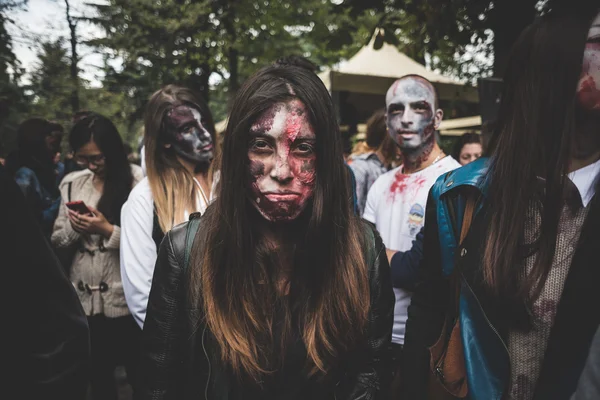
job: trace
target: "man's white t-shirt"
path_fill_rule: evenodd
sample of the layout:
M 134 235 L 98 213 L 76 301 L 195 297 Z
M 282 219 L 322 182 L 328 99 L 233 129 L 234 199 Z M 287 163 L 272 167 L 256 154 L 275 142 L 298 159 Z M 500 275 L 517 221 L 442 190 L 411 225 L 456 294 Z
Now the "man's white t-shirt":
M 405 251 L 410 250 L 413 241 L 424 223 L 426 203 L 429 191 L 439 176 L 462 166 L 450 156 L 446 157 L 424 169 L 408 175 L 402 173 L 403 166 L 398 167 L 380 176 L 374 183 L 369 191 L 365 208 L 363 218 L 375 224 L 387 249 L 399 251 Z M 411 292 L 400 289 L 394 288 L 396 300 L 394 314 L 394 323 L 391 342 L 403 344 L 407 317 L 407 311 L 411 298 Z

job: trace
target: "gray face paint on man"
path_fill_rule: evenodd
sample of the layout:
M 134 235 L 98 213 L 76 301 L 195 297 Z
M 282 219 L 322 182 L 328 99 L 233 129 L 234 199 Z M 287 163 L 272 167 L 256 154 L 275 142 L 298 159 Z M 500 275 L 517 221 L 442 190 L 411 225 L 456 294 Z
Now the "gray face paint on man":
M 411 152 L 430 147 L 435 139 L 434 132 L 442 118 L 443 114 L 441 110 L 435 110 L 436 94 L 430 83 L 418 77 L 409 76 L 398 80 L 389 89 L 386 96 L 386 118 L 389 135 L 403 152 Z
M 180 105 L 169 111 L 165 117 L 165 124 L 168 144 L 172 146 L 176 154 L 184 159 L 197 165 L 202 164 L 210 163 L 213 157 L 213 140 L 210 134 L 203 125 L 202 118 L 200 112 L 192 106 L 184 105 Z

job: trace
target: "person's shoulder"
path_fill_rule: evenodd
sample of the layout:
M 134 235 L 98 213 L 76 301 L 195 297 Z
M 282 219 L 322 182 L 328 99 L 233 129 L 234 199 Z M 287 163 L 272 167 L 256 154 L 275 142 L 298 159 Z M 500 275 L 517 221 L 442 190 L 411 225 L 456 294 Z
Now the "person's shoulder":
M 14 175 L 16 180 L 17 179 L 22 179 L 20 180 L 27 179 L 35 179 L 37 178 L 35 172 L 31 169 L 30 168 L 25 166 L 22 166 L 16 170 Z
M 132 174 L 134 178 L 134 182 L 139 183 L 144 177 L 143 169 L 140 166 L 131 163 L 130 166 Z
M 133 187 L 125 204 L 140 203 L 147 203 L 152 204 L 153 200 L 152 193 L 148 178 L 144 177 Z
M 187 221 L 174 226 L 166 235 L 166 239 L 174 255 L 179 261 L 182 266 L 184 262 L 187 249 L 189 244 L 193 243 L 198 233 L 202 228 L 204 217 L 199 213 L 192 213 Z
M 447 155 L 449 156 L 444 157 L 439 163 L 442 170 L 446 171 L 450 171 L 461 167 L 461 164 L 452 157 L 453 156 Z
M 78 182 L 82 180 L 87 179 L 92 176 L 93 173 L 88 169 L 84 169 L 86 170 L 76 171 L 72 172 L 66 175 L 65 176 L 61 182 L 60 185 L 62 187 L 69 183 L 73 183 Z
M 375 153 L 373 152 L 368 152 L 364 153 L 351 156 L 350 160 L 352 161 L 350 163 L 360 162 L 364 162 L 370 159 Z
M 397 173 L 401 172 L 402 168 L 402 165 L 399 166 L 384 173 L 379 176 L 375 182 L 374 185 L 382 185 L 391 184 L 391 182 L 395 180 L 395 177 Z
M 359 227 L 364 241 L 363 246 L 364 255 L 368 265 L 372 269 L 373 267 L 376 271 L 379 267 L 380 263 L 377 262 L 380 257 L 386 257 L 385 253 L 381 254 L 384 249 L 383 241 L 375 225 L 367 220 L 361 219 Z M 370 271 L 374 273 L 374 270 Z

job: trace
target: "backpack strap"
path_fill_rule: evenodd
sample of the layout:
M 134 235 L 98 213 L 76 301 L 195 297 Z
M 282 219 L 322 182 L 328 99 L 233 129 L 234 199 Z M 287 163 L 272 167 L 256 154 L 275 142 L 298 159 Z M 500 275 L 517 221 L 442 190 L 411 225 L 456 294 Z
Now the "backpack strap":
M 187 271 L 190 259 L 191 250 L 194 243 L 194 240 L 199 226 L 201 214 L 197 212 L 190 214 L 188 223 L 186 229 L 185 248 L 184 259 L 184 263 L 183 268 L 184 272 Z
M 67 202 L 70 202 L 71 200 L 71 196 L 72 182 L 68 182 L 68 189 L 67 198 Z
M 153 204 L 153 219 L 152 238 L 155 243 L 156 247 L 157 254 L 160 248 L 160 245 L 165 235 L 160 226 L 158 215 L 156 209 L 156 204 Z
M 459 245 L 461 245 L 469 231 L 473 218 L 477 200 L 472 195 L 467 198 L 466 206 L 464 211 L 462 223 L 460 236 Z

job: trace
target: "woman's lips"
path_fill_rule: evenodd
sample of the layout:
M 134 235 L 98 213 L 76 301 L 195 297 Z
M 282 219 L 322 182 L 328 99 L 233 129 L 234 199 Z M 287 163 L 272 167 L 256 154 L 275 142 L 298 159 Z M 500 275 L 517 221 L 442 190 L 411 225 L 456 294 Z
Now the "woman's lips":
M 280 202 L 293 201 L 297 200 L 300 196 L 300 194 L 299 193 L 287 192 L 267 192 L 262 195 L 272 202 Z

